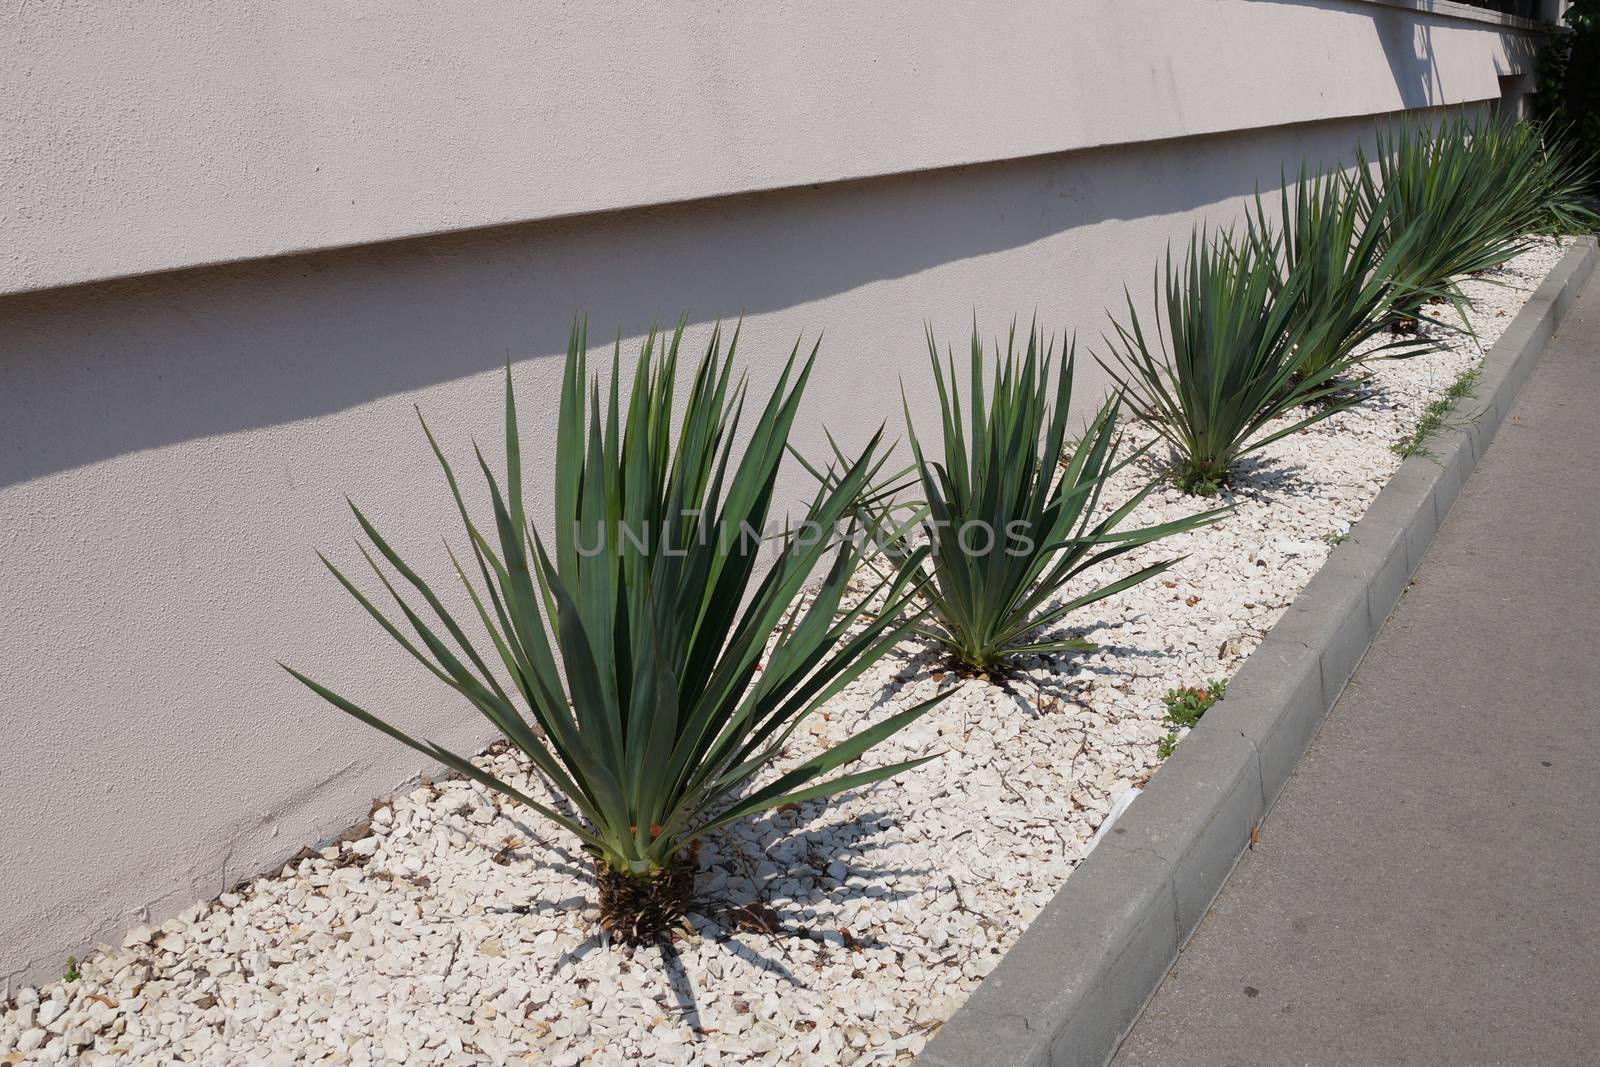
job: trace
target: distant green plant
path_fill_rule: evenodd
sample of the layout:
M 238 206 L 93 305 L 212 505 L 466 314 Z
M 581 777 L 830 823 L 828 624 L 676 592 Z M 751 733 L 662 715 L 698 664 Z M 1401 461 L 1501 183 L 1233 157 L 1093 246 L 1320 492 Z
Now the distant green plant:
M 653 332 L 642 345 L 625 414 L 619 400 L 620 344 L 607 391 L 586 373 L 586 335 L 576 326 L 569 341 L 554 453 L 554 544 L 534 532 L 525 509 L 520 436 L 509 364 L 505 384 L 505 480 L 477 454 L 493 509 L 487 536 L 470 516 L 450 464 L 423 423 L 466 531 L 481 586 L 449 555 L 493 648 L 485 651 L 352 502 L 355 518 L 380 555 L 438 619 L 428 623 L 365 547 L 362 553 L 416 636 L 414 640 L 330 561 L 327 568 L 394 640 L 497 727 L 570 804 L 572 813 L 557 810 L 433 742 L 421 741 L 290 667 L 291 674 L 342 711 L 558 824 L 595 857 L 602 927 L 619 940 L 649 940 L 680 920 L 693 890 L 693 846 L 704 834 L 757 812 L 866 785 L 926 762 L 924 758 L 827 777 L 925 713 L 937 700 L 919 702 L 767 779 L 752 781 L 779 757 L 801 722 L 874 663 L 921 618 L 911 603 L 926 552 L 914 552 L 868 595 L 882 614 L 864 615 L 865 599 L 847 607 L 843 598 L 866 548 L 843 524 L 858 507 L 882 431 L 814 497 L 799 523 L 767 531 L 780 465 L 816 355 L 791 352 L 773 392 L 737 449 L 747 390 L 732 378 L 737 330 L 724 353 L 720 328 L 714 331 L 673 434 L 681 325 L 663 345 Z M 806 602 L 797 600 L 804 582 L 820 573 L 820 584 Z
M 1370 162 L 1359 145 L 1357 171 L 1364 221 L 1376 231 L 1397 283 L 1396 311 L 1414 319 L 1431 300 L 1449 299 L 1465 322 L 1465 303 L 1457 284 L 1460 277 L 1500 266 L 1527 248 L 1526 236 L 1539 232 L 1571 232 L 1593 223 L 1594 215 L 1584 203 L 1584 179 L 1567 140 L 1510 118 L 1485 116 L 1474 119 L 1455 118 L 1430 127 L 1408 119 L 1376 134 L 1376 160 Z
M 1567 129 L 1551 124 L 1540 126 L 1525 122 L 1518 125 L 1521 135 L 1538 140 L 1539 209 L 1535 222 L 1535 232 L 1556 235 L 1574 235 L 1591 234 L 1600 228 L 1600 216 L 1594 207 L 1596 161 Z
M 1586 173 L 1589 193 L 1593 195 L 1600 177 L 1600 0 L 1570 0 L 1563 16 L 1568 32 L 1553 32 L 1546 35 L 1539 66 L 1539 84 L 1535 100 L 1538 114 L 1550 125 L 1570 131 L 1573 147 Z
M 1227 680 L 1214 680 L 1201 687 L 1180 687 L 1166 691 L 1162 698 L 1166 711 L 1163 721 L 1175 728 L 1157 741 L 1157 753 L 1160 759 L 1169 758 L 1179 739 L 1178 730 L 1193 728 L 1210 708 L 1214 706 L 1225 694 Z
M 1014 323 L 1003 350 L 996 344 L 993 376 L 986 371 L 984 346 L 975 325 L 971 339 L 968 398 L 964 404 L 952 351 L 946 351 L 943 366 L 932 329 L 926 337 L 941 413 L 942 453 L 926 453 L 906 403 L 905 417 L 914 460 L 911 467 L 879 484 L 872 497 L 869 523 L 885 556 L 902 564 L 924 534 L 931 579 L 921 592 L 932 608 L 916 632 L 943 647 L 959 667 L 978 674 L 1002 669 L 1018 656 L 1093 650 L 1082 638 L 1048 637 L 1048 630 L 1079 609 L 1138 584 L 1170 567 L 1176 559 L 1148 565 L 1122 578 L 1061 600 L 1060 590 L 1079 576 L 1140 546 L 1216 520 L 1221 509 L 1149 527 L 1119 528 L 1156 486 L 1153 482 L 1114 506 L 1100 506 L 1107 483 L 1145 450 L 1119 458 L 1118 399 L 1107 400 L 1076 438 L 1067 436 L 1077 347 L 1070 342 L 1057 365 L 1054 342 L 1033 326 L 1020 353 Z M 921 500 L 895 502 L 911 487 L 921 488 Z
M 1446 120 L 1430 127 L 1408 118 L 1389 128 L 1376 131 L 1375 160 L 1370 162 L 1359 144 L 1357 173 L 1368 224 L 1385 249 L 1407 243 L 1408 253 L 1394 257 L 1398 313 L 1413 319 L 1430 301 L 1441 295 L 1455 301 L 1465 317 L 1456 278 L 1500 266 L 1520 251 L 1518 224 L 1510 221 L 1518 210 L 1499 175 L 1472 152 L 1472 127 L 1463 119 Z M 1527 203 L 1532 201 L 1532 178 L 1524 171 Z
M 1305 316 L 1302 307 L 1318 268 L 1315 257 L 1298 257 L 1289 271 L 1279 271 L 1279 237 L 1258 232 L 1236 242 L 1226 231 L 1213 237 L 1197 229 L 1180 266 L 1175 266 L 1171 249 L 1156 282 L 1156 332 L 1153 340 L 1146 335 L 1130 294 L 1127 298 L 1128 325 L 1114 320 L 1115 336 L 1105 339 L 1112 353 L 1099 361 L 1120 385 L 1130 407 L 1172 448 L 1176 483 L 1187 492 L 1208 496 L 1229 483 L 1239 458 L 1354 404 L 1333 377 L 1343 368 L 1336 362 L 1311 370 L 1310 360 L 1339 349 L 1346 328 L 1342 316 Z

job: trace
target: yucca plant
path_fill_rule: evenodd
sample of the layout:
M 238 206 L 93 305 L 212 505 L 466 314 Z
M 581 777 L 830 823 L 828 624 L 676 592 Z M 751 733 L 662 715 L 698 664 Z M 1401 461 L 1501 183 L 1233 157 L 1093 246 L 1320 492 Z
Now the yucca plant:
M 671 430 L 682 324 L 667 340 L 645 339 L 623 415 L 615 364 L 604 403 L 601 382 L 587 378 L 585 332 L 575 326 L 568 351 L 558 417 L 553 551 L 527 521 L 515 398 L 509 364 L 506 371 L 504 480 L 477 454 L 492 503 L 492 525 L 482 528 L 469 514 L 450 464 L 423 423 L 465 527 L 478 581 L 449 555 L 492 648 L 481 648 L 426 581 L 406 563 L 353 503 L 356 521 L 399 582 L 365 548 L 361 550 L 405 621 L 397 622 L 326 558 L 328 569 L 392 638 L 493 723 L 570 805 L 570 814 L 540 801 L 462 756 L 411 735 L 294 669 L 289 672 L 334 706 L 563 827 L 594 857 L 602 926 L 614 939 L 653 939 L 683 915 L 692 888 L 694 844 L 707 833 L 762 810 L 872 783 L 922 763 L 922 759 L 828 776 L 928 711 L 934 700 L 900 711 L 774 777 L 765 774 L 801 722 L 882 656 L 918 619 L 911 602 L 922 559 L 910 557 L 871 593 L 888 610 L 868 616 L 844 598 L 865 546 L 847 528 L 871 469 L 882 431 L 812 499 L 801 522 L 776 535 L 767 531 L 780 464 L 817 351 L 802 359 L 797 345 L 741 450 L 735 446 L 748 389 L 732 376 L 737 330 L 725 348 L 718 328 L 695 372 L 679 429 Z M 796 600 L 808 578 L 820 572 L 820 585 L 808 601 Z M 397 586 L 409 586 L 427 607 L 412 604 Z M 760 565 L 764 536 L 776 557 Z
M 1407 120 L 1376 134 L 1376 161 L 1369 161 L 1359 145 L 1357 176 L 1365 219 L 1391 263 L 1397 285 L 1397 311 L 1414 319 L 1426 304 L 1443 296 L 1464 313 L 1466 307 L 1455 280 L 1501 266 L 1526 248 L 1526 235 L 1557 226 L 1575 226 L 1592 214 L 1584 204 L 1584 176 L 1565 141 L 1553 137 L 1548 144 L 1539 128 L 1506 118 L 1485 116 L 1473 120 L 1457 118 L 1429 127 Z
M 1139 546 L 1210 521 L 1217 512 L 1140 529 L 1118 528 L 1155 486 L 1147 486 L 1108 511 L 1099 507 L 1108 480 L 1137 456 L 1119 457 L 1118 402 L 1114 397 L 1101 407 L 1065 456 L 1075 363 L 1075 344 L 1068 344 L 1058 366 L 1052 341 L 1030 328 L 1024 352 L 1018 352 L 1014 326 L 990 378 L 985 371 L 984 344 L 974 328 L 968 374 L 970 385 L 965 414 L 953 352 L 947 352 L 944 367 L 931 328 L 927 338 L 942 420 L 943 454 L 929 456 L 916 432 L 908 404 L 905 411 L 916 480 L 924 499 L 885 541 L 891 559 L 910 556 L 908 534 L 921 528 L 931 551 L 931 580 L 925 592 L 932 609 L 918 629 L 926 637 L 941 644 L 961 667 L 974 673 L 1001 670 L 1016 656 L 1091 650 L 1093 646 L 1082 639 L 1050 635 L 1049 629 L 1079 609 L 1144 581 L 1169 568 L 1176 560 L 1158 562 L 1064 600 L 1059 597 L 1065 583 Z
M 1280 197 L 1280 221 L 1270 218 L 1261 197 L 1257 195 L 1254 212 L 1248 218 L 1248 236 L 1258 259 L 1279 264 L 1275 292 L 1280 300 L 1298 275 L 1305 282 L 1294 287 L 1294 314 L 1300 325 L 1299 365 L 1292 378 L 1292 386 L 1328 370 L 1333 385 L 1367 360 L 1413 355 L 1424 350 L 1414 342 L 1392 340 L 1357 354 L 1356 350 L 1388 329 L 1396 296 L 1395 264 L 1407 255 L 1414 233 L 1400 233 L 1387 243 L 1382 238 L 1388 207 L 1384 197 L 1364 206 L 1356 182 L 1339 172 L 1309 172 L 1303 164 L 1295 182 L 1284 181 Z
M 1406 119 L 1375 134 L 1376 161 L 1370 162 L 1358 144 L 1356 173 L 1366 220 L 1385 250 L 1404 237 L 1410 237 L 1408 253 L 1394 257 L 1398 313 L 1412 319 L 1441 293 L 1465 311 L 1455 279 L 1502 265 L 1522 250 L 1516 239 L 1527 229 L 1519 221 L 1532 206 L 1535 186 L 1532 170 L 1524 165 L 1511 175 L 1500 172 L 1510 157 L 1490 150 L 1497 126 L 1485 123 L 1485 137 L 1475 138 L 1473 125 L 1458 117 L 1431 127 Z
M 1124 391 L 1129 406 L 1172 448 L 1175 481 L 1187 492 L 1209 496 L 1231 480 L 1236 462 L 1243 456 L 1352 405 L 1355 401 L 1333 377 L 1342 369 L 1337 363 L 1310 370 L 1312 358 L 1339 347 L 1331 338 L 1345 328 L 1341 316 L 1305 317 L 1301 311 L 1316 270 L 1313 258 L 1302 258 L 1284 273 L 1278 267 L 1280 238 L 1234 240 L 1227 232 L 1212 236 L 1197 228 L 1180 265 L 1175 265 L 1171 248 L 1156 278 L 1156 329 L 1154 341 L 1146 335 L 1130 293 L 1127 297 L 1128 324 L 1113 320 L 1115 337 L 1106 337 L 1111 357 L 1099 360 Z M 1310 413 L 1293 412 L 1306 405 Z
M 1539 210 L 1534 222 L 1535 232 L 1555 235 L 1592 234 L 1600 229 L 1600 215 L 1593 207 L 1596 188 L 1596 160 L 1587 158 L 1579 142 L 1570 130 L 1558 126 L 1525 122 L 1520 125 L 1524 135 L 1538 138 L 1540 147 L 1539 160 Z

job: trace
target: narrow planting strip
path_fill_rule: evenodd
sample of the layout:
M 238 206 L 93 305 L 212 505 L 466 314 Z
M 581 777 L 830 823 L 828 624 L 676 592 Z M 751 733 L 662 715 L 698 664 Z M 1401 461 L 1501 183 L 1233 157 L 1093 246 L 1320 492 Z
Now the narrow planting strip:
M 1426 454 L 1410 457 L 1229 684 L 1225 698 L 1199 723 L 961 1009 L 947 1022 L 916 1061 L 922 1067 L 1027 1067 L 1099 1065 L 1108 1061 L 1211 903 L 1395 604 L 1468 476 L 1484 453 L 1553 332 L 1600 257 L 1594 238 L 1583 238 L 1566 253 L 1486 356 L 1475 391 L 1460 400 Z

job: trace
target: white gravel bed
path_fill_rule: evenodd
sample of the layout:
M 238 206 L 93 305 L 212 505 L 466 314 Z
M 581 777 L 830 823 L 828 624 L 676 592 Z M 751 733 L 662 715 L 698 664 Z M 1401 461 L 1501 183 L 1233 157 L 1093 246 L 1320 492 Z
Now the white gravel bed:
M 564 835 L 461 780 L 425 786 L 375 809 L 369 829 L 286 868 L 89 958 L 77 980 L 23 991 L 0 1011 L 0 1062 L 353 1064 L 892 1063 L 907 1061 L 973 990 L 1080 861 L 1116 795 L 1144 781 L 1157 765 L 1164 691 L 1231 675 L 1400 464 L 1390 446 L 1411 432 L 1424 405 L 1482 357 L 1475 342 L 1435 330 L 1447 347 L 1409 360 L 1379 363 L 1362 405 L 1266 448 L 1224 499 L 1238 506 L 1224 521 L 1119 559 L 1116 574 L 1151 560 L 1189 554 L 1169 574 L 1087 609 L 1070 622 L 1100 647 L 1094 654 L 1033 663 L 1004 686 L 943 672 L 931 650 L 908 644 L 816 717 L 789 759 L 841 739 L 856 725 L 953 685 L 957 694 L 869 757 L 878 763 L 936 751 L 942 758 L 886 784 L 749 821 L 709 838 L 702 849 L 695 928 L 667 950 L 604 947 L 595 934 L 589 862 Z M 1508 287 L 1468 281 L 1483 344 L 1492 343 L 1563 250 L 1544 239 L 1499 274 Z M 1167 490 L 1153 495 L 1131 521 L 1153 523 L 1195 511 L 1195 500 Z M 513 781 L 528 779 L 515 756 L 491 751 L 482 758 Z M 1131 489 L 1149 475 L 1132 469 L 1120 476 Z

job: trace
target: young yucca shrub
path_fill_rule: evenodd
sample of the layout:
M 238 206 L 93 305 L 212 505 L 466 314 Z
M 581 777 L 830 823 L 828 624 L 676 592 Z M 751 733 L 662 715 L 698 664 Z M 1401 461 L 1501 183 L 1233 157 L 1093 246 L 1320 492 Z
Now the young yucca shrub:
M 1475 141 L 1471 124 L 1458 118 L 1430 127 L 1406 119 L 1375 134 L 1376 161 L 1370 162 L 1358 144 L 1356 178 L 1361 194 L 1365 225 L 1376 235 L 1384 252 L 1405 242 L 1405 249 L 1391 256 L 1396 282 L 1396 311 L 1403 317 L 1414 318 L 1431 299 L 1444 294 L 1460 306 L 1456 277 L 1500 266 L 1520 251 L 1516 239 L 1526 228 L 1521 221 L 1533 201 L 1534 180 L 1527 167 L 1515 176 L 1499 173 L 1509 155 L 1491 151 L 1489 139 Z M 1512 191 L 1518 183 L 1524 185 L 1519 199 Z
M 1581 228 L 1595 219 L 1585 203 L 1585 177 L 1566 140 L 1553 136 L 1547 139 L 1539 127 L 1496 115 L 1473 119 L 1457 118 L 1429 127 L 1406 120 L 1376 134 L 1376 161 L 1370 162 L 1358 145 L 1357 179 L 1365 224 L 1373 229 L 1394 273 L 1399 313 L 1414 318 L 1430 300 L 1443 297 L 1465 310 L 1455 279 L 1500 266 L 1525 249 L 1527 234 Z
M 1238 458 L 1355 403 L 1332 378 L 1343 368 L 1336 362 L 1310 370 L 1310 360 L 1339 346 L 1330 339 L 1345 326 L 1342 316 L 1305 317 L 1301 310 L 1317 268 L 1315 258 L 1302 258 L 1280 273 L 1277 237 L 1265 236 L 1236 241 L 1227 232 L 1211 237 L 1197 229 L 1180 266 L 1174 264 L 1171 248 L 1156 281 L 1156 329 L 1152 344 L 1129 294 L 1127 325 L 1114 320 L 1115 337 L 1106 337 L 1111 359 L 1099 360 L 1122 388 L 1130 406 L 1172 449 L 1175 481 L 1187 492 L 1208 496 L 1230 481 Z M 1268 425 L 1304 405 L 1312 409 L 1280 427 Z
M 924 592 L 933 607 L 918 631 L 943 645 L 960 665 L 972 671 L 994 671 L 1016 655 L 1088 650 L 1094 646 L 1080 639 L 1048 636 L 1048 629 L 1076 610 L 1139 583 L 1170 567 L 1175 559 L 1153 564 L 1064 601 L 1057 599 L 1064 585 L 1078 576 L 1137 547 L 1211 520 L 1218 512 L 1150 527 L 1118 529 L 1154 486 L 1147 486 L 1109 511 L 1098 508 L 1108 479 L 1135 457 L 1119 460 L 1118 401 L 1112 398 L 1093 417 L 1068 456 L 1064 456 L 1075 364 L 1075 344 L 1070 344 L 1056 367 L 1053 343 L 1031 328 L 1024 353 L 1018 353 L 1014 327 L 990 379 L 985 373 L 983 344 L 975 329 L 971 343 L 969 401 L 965 415 L 953 353 L 942 368 L 935 337 L 928 333 L 929 353 L 939 397 L 943 435 L 942 455 L 930 458 L 917 435 L 907 406 L 906 416 L 916 475 L 925 501 L 890 541 L 891 557 L 910 554 L 904 535 L 917 526 L 927 531 L 932 577 Z
M 435 743 L 420 740 L 295 670 L 289 672 L 339 709 L 561 825 L 594 856 L 603 928 L 619 940 L 649 940 L 681 917 L 692 889 L 694 843 L 704 834 L 755 812 L 875 782 L 924 760 L 830 775 L 930 709 L 932 700 L 902 711 L 751 789 L 805 717 L 855 679 L 918 621 L 910 602 L 922 557 L 910 557 L 873 592 L 886 611 L 863 618 L 861 604 L 845 605 L 846 588 L 865 548 L 861 538 L 832 536 L 858 505 L 880 437 L 817 492 L 798 526 L 774 535 L 767 529 L 780 463 L 817 350 L 801 361 L 796 347 L 741 452 L 735 445 L 746 398 L 744 379 L 732 380 L 737 330 L 724 351 L 719 327 L 695 373 L 680 428 L 671 432 L 682 325 L 662 344 L 652 332 L 640 354 L 624 416 L 615 366 L 606 392 L 585 373 L 586 336 L 579 326 L 571 336 L 559 409 L 553 546 L 532 529 L 525 514 L 517 417 L 509 365 L 505 398 L 506 471 L 503 483 L 477 455 L 493 503 L 490 524 L 481 528 L 465 506 L 454 472 L 423 423 L 466 529 L 478 582 L 450 555 L 491 647 L 483 648 L 354 504 L 355 518 L 399 583 L 363 547 L 363 553 L 405 619 L 396 623 L 326 558 L 333 575 L 401 646 L 491 721 L 570 804 L 573 815 L 556 810 Z M 821 583 L 807 605 L 796 602 L 804 581 L 821 569 Z M 765 569 L 758 558 L 764 542 L 777 552 Z M 427 609 L 409 602 L 401 587 L 408 584 Z
M 1412 234 L 1400 234 L 1386 248 L 1382 235 L 1388 208 L 1384 198 L 1364 206 L 1355 182 L 1337 171 L 1309 173 L 1303 165 L 1296 181 L 1284 183 L 1281 194 L 1281 222 L 1270 218 L 1259 195 L 1248 221 L 1248 237 L 1259 260 L 1279 263 L 1274 293 L 1280 302 L 1293 286 L 1293 313 L 1300 336 L 1294 384 L 1327 371 L 1333 380 L 1341 379 L 1366 360 L 1416 354 L 1421 346 L 1403 341 L 1391 341 L 1356 355 L 1356 349 L 1384 332 L 1391 323 L 1396 290 L 1395 263 L 1407 253 Z M 1304 278 L 1303 284 L 1291 286 L 1296 277 Z

